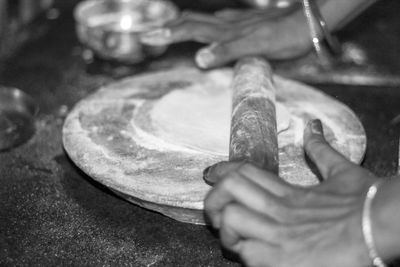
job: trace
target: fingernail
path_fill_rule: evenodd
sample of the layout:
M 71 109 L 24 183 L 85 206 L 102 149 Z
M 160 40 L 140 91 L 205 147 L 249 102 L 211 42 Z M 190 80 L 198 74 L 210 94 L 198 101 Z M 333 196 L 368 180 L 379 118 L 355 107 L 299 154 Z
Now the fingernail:
M 210 183 L 208 179 L 209 177 L 209 172 L 212 166 L 209 166 L 203 170 L 203 178 L 207 184 L 213 185 L 211 184 Z
M 216 47 L 216 43 L 212 45 L 207 47 L 199 50 L 196 55 L 195 60 L 197 65 L 201 68 L 208 68 L 215 60 L 215 56 L 213 52 L 211 51 Z
M 323 135 L 323 128 L 321 120 L 317 119 L 315 119 L 309 122 L 310 126 L 310 129 L 313 134 Z
M 159 28 L 144 33 L 140 36 L 141 42 L 151 45 L 165 45 L 170 44 L 171 40 L 172 33 L 170 29 L 168 28 Z
M 214 169 L 214 166 L 216 165 L 211 165 L 213 166 L 210 166 L 205 169 L 204 168 L 203 174 L 203 178 L 206 183 L 211 186 L 214 186 L 212 185 L 216 184 L 217 180 L 216 181 L 215 176 L 210 176 L 210 171 L 211 173 Z

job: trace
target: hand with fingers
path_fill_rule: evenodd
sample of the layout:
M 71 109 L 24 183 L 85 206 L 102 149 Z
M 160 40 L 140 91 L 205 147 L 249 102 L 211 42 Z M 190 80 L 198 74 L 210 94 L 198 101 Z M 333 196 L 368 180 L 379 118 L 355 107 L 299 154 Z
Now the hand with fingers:
M 141 37 L 142 42 L 149 45 L 164 45 L 191 40 L 201 42 L 209 45 L 196 52 L 195 59 L 198 66 L 206 69 L 220 66 L 245 56 L 261 55 L 271 59 L 290 59 L 306 54 L 313 47 L 308 25 L 299 1 L 294 0 L 280 1 L 273 1 L 245 0 L 246 2 L 257 3 L 262 6 L 277 2 L 288 3 L 285 8 L 277 6 L 261 10 L 254 9 L 242 10 L 222 10 L 213 15 L 190 12 L 184 12 L 180 18 L 170 22 L 163 27 L 144 33 Z M 376 0 L 319 0 L 320 11 L 327 24 L 327 28 L 333 30 L 342 26 L 357 15 Z
M 205 200 L 205 210 L 212 226 L 218 229 L 223 247 L 238 254 L 246 265 L 250 266 L 297 267 L 322 266 L 343 267 L 372 266 L 371 249 L 375 251 L 384 261 L 400 255 L 400 179 L 381 179 L 357 165 L 353 164 L 332 148 L 324 139 L 322 125 L 318 119 L 309 123 L 304 134 L 304 147 L 307 154 L 316 165 L 324 181 L 318 185 L 306 188 L 289 184 L 276 175 L 260 169 L 248 163 L 221 163 L 207 173 L 219 181 L 208 194 Z M 371 205 L 367 207 L 370 214 L 366 222 L 372 222 L 371 233 L 364 233 L 364 216 L 366 195 L 377 181 L 383 181 Z M 365 242 L 365 234 L 373 236 L 374 241 L 372 245 Z
M 148 32 L 141 36 L 141 42 L 151 45 L 166 45 L 179 42 L 188 41 L 197 41 L 208 45 L 196 53 L 195 60 L 198 66 L 202 68 L 208 68 L 217 67 L 225 64 L 244 56 L 255 55 L 264 55 L 272 59 L 283 59 L 295 57 L 303 54 L 311 48 L 311 43 L 306 22 L 302 15 L 297 12 L 281 17 L 283 12 L 280 10 L 224 10 L 213 15 L 190 12 L 184 12 L 180 18 L 165 25 L 164 27 Z

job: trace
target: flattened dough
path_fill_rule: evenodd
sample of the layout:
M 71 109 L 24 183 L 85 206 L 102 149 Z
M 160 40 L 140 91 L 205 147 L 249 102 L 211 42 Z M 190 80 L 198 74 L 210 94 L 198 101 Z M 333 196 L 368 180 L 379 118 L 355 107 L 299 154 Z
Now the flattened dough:
M 231 111 L 231 91 L 228 86 L 222 84 L 218 87 L 212 86 L 196 85 L 184 90 L 176 90 L 166 95 L 156 102 L 151 112 L 151 119 L 157 135 L 162 139 L 170 143 L 199 151 L 220 155 L 227 155 L 229 150 L 229 142 Z M 277 115 L 277 127 L 278 133 L 287 130 L 290 125 L 290 113 L 282 104 L 277 103 L 276 107 Z

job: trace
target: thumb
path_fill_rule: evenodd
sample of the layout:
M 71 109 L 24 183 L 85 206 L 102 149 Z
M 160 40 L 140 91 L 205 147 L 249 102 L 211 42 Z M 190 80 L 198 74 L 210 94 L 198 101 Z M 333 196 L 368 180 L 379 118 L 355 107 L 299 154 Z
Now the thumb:
M 337 151 L 331 147 L 324 137 L 322 123 L 319 119 L 310 121 L 304 131 L 304 147 L 305 151 L 310 158 L 316 165 L 322 176 L 325 180 L 335 176 L 340 172 L 347 170 L 355 166 L 353 163 L 352 163 Z

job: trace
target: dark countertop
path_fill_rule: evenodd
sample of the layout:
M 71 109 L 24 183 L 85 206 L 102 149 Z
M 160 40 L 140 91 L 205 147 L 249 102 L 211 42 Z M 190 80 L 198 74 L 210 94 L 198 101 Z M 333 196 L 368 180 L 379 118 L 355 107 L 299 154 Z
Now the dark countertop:
M 81 48 L 76 39 L 71 14 L 73 1 L 57 1 L 62 15 L 57 19 L 48 21 L 46 33 L 26 44 L 17 53 L 0 65 L 0 84 L 20 88 L 34 97 L 41 106 L 36 125 L 37 132 L 29 142 L 8 152 L 0 153 L 0 266 L 72 265 L 189 266 L 228 266 L 237 264 L 223 257 L 216 237 L 207 227 L 180 223 L 156 213 L 142 209 L 121 199 L 83 174 L 68 158 L 62 148 L 61 131 L 64 117 L 77 101 L 91 93 L 102 84 L 110 82 L 117 76 L 157 68 L 165 68 L 176 59 L 189 59 L 197 45 L 187 44 L 173 46 L 165 56 L 154 63 L 133 70 L 126 67 L 119 67 L 110 72 L 114 65 L 102 62 L 87 66 L 81 58 Z M 363 166 L 382 176 L 394 175 L 397 171 L 399 126 L 391 121 L 400 113 L 400 88 L 357 87 L 328 85 L 317 85 L 321 90 L 335 97 L 353 109 L 365 127 L 368 139 L 368 149 Z M 340 33 L 342 39 L 352 39 L 370 46 L 374 56 L 393 72 L 400 72 L 400 54 L 400 23 L 397 15 L 400 5 L 397 0 L 385 0 L 374 6 Z

